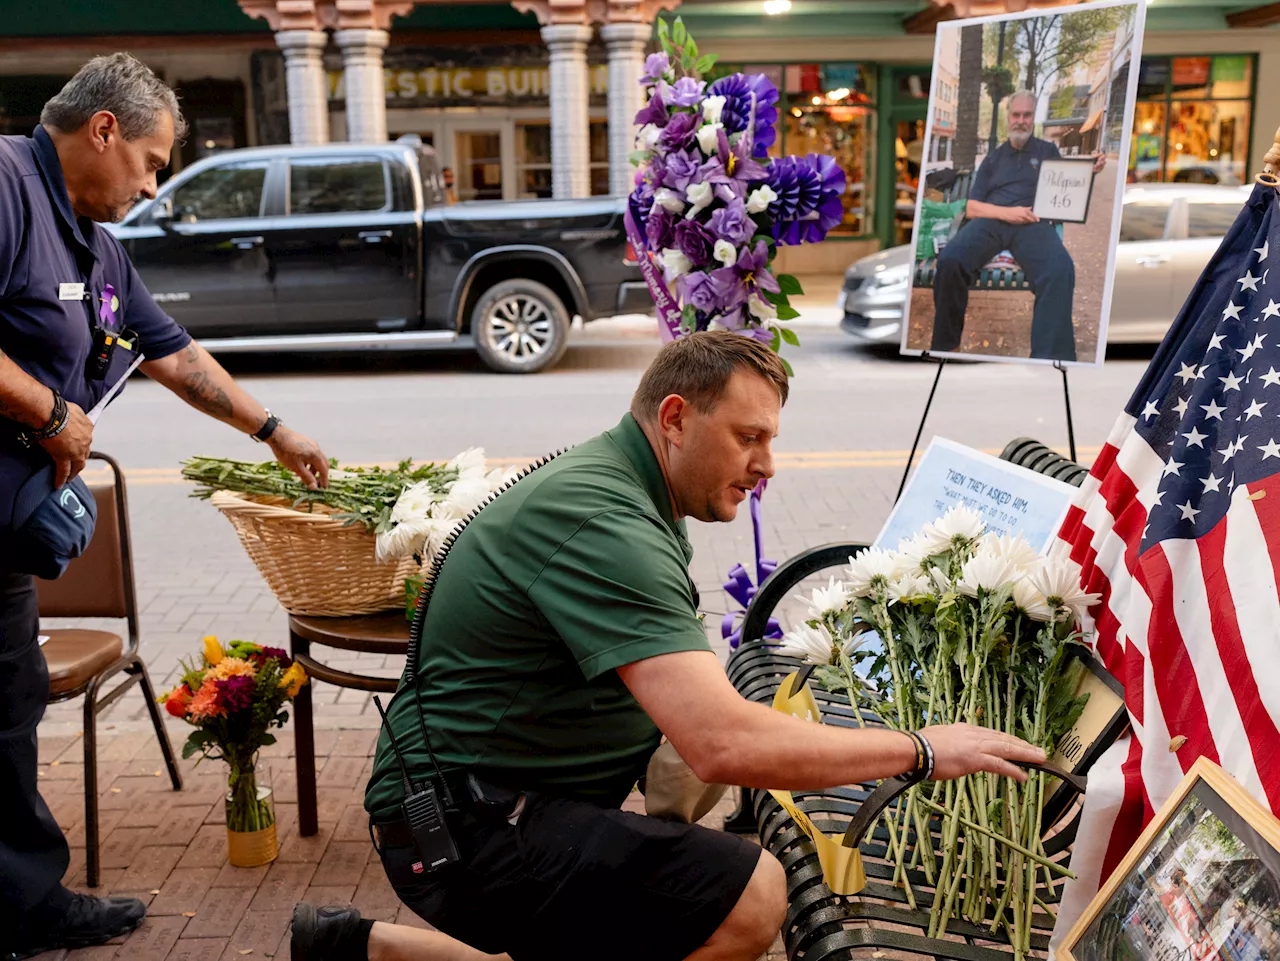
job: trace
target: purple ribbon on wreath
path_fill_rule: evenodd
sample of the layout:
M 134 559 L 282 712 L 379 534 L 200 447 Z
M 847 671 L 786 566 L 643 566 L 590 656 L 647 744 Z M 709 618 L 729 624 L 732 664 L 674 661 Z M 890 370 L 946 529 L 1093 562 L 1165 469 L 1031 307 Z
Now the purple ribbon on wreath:
M 728 640 L 730 649 L 736 650 L 742 639 L 742 626 L 734 623 L 744 616 L 751 601 L 765 580 L 777 568 L 777 562 L 763 558 L 763 539 L 760 499 L 767 486 L 767 480 L 762 479 L 749 495 L 749 508 L 753 529 L 756 578 L 754 584 L 749 572 L 740 564 L 736 564 L 728 573 L 728 579 L 722 587 L 742 607 L 742 611 L 729 611 L 722 620 L 722 636 Z M 769 639 L 780 639 L 783 633 L 777 619 L 770 617 L 767 623 L 764 638 Z

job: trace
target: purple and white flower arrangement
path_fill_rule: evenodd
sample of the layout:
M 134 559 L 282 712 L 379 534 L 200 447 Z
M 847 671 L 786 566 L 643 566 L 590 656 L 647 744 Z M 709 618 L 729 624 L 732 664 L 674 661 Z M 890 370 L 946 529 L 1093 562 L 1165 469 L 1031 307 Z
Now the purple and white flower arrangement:
M 679 17 L 672 26 L 658 22 L 662 52 L 648 56 L 641 78 L 648 102 L 637 115 L 637 149 L 630 158 L 638 168 L 626 215 L 628 235 L 654 298 L 664 339 L 672 339 L 697 330 L 725 328 L 753 336 L 777 350 L 782 342 L 799 345 L 795 332 L 780 323 L 799 316 L 788 298 L 803 293 L 796 277 L 771 271 L 778 244 L 818 243 L 842 218 L 846 175 L 833 158 L 816 154 L 771 159 L 767 153 L 776 136 L 778 89 L 763 75 L 732 74 L 708 83 L 701 78 L 715 64 L 715 55 L 701 55 Z

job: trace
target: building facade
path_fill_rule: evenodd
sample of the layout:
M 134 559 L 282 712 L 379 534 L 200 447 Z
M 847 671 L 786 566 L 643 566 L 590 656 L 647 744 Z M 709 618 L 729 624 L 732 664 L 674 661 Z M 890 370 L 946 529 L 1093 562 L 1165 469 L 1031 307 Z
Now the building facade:
M 175 155 L 173 170 L 216 151 L 274 142 L 384 139 L 412 133 L 433 145 L 454 175 L 459 200 L 624 193 L 632 179 L 628 160 L 643 56 L 654 48 L 652 20 L 678 1 L 517 0 L 516 5 L 399 0 L 202 0 L 198 5 L 142 0 L 107 10 L 86 0 L 64 0 L 50 4 L 26 4 L 10 15 L 0 47 L 0 132 L 29 133 L 44 102 L 91 55 L 124 48 L 141 58 L 179 90 L 193 133 Z M 963 109 L 953 64 L 942 64 L 933 78 L 934 24 L 955 12 L 916 0 L 795 0 L 790 12 L 769 17 L 753 1 L 688 0 L 677 9 L 704 50 L 720 54 L 719 69 L 768 73 L 782 93 L 774 152 L 831 154 L 843 165 L 849 183 L 843 220 L 824 245 L 781 250 L 789 271 L 835 271 L 867 252 L 908 239 L 930 90 L 936 78 L 940 109 L 933 161 L 949 159 L 954 146 L 945 129 Z M 1140 63 L 1111 65 L 1108 83 L 1076 83 L 1056 101 L 1073 147 L 1085 152 L 1118 144 L 1120 118 L 1106 108 L 1133 68 L 1139 70 L 1139 103 L 1127 166 L 1129 181 L 1245 182 L 1256 172 L 1280 122 L 1280 98 L 1258 94 L 1280 89 L 1280 15 L 1274 4 L 1242 12 L 1220 0 L 1152 0 Z

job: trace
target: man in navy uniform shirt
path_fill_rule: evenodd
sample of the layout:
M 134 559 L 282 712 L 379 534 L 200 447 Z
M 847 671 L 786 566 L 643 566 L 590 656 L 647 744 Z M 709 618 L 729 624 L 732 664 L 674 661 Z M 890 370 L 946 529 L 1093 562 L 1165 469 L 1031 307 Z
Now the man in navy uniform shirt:
M 935 312 L 931 351 L 956 351 L 962 339 L 970 287 L 982 267 L 1003 250 L 1009 250 L 1026 274 L 1035 296 L 1029 356 L 1057 360 L 1076 360 L 1072 312 L 1075 277 L 1074 264 L 1052 224 L 1041 220 L 1032 212 L 1041 161 L 1060 158 L 1057 145 L 1032 136 L 1037 100 L 1034 94 L 1022 90 L 1008 99 L 1008 139 L 985 157 L 973 181 L 966 206 L 967 222 L 939 253 L 933 289 Z M 1105 155 L 1097 156 L 1094 166 L 1095 173 L 1105 165 Z
M 106 376 L 98 377 L 88 364 L 96 327 L 135 332 L 133 346 L 146 358 L 140 369 L 196 408 L 268 444 L 278 460 L 313 486 L 327 483 L 327 460 L 315 442 L 288 429 L 239 387 L 217 362 L 154 303 L 118 241 L 94 223 L 120 221 L 138 199 L 155 197 L 157 172 L 168 164 L 174 140 L 186 130 L 174 93 L 145 66 L 126 54 L 90 60 L 45 107 L 33 137 L 0 137 L 0 786 L 0 961 L 30 957 L 43 951 L 102 943 L 139 925 L 146 911 L 140 900 L 75 896 L 60 884 L 69 862 L 68 844 L 37 790 L 37 728 L 49 692 L 47 669 L 38 645 L 38 615 L 34 581 L 5 540 L 12 533 L 16 486 L 52 459 L 58 487 L 81 471 L 91 446 L 94 426 L 86 414 L 128 366 L 123 352 Z

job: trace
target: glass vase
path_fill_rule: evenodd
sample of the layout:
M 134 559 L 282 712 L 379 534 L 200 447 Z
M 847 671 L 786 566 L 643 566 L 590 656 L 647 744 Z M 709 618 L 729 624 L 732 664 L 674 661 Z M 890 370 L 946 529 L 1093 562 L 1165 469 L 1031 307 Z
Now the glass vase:
M 269 766 L 258 766 L 256 755 L 228 757 L 228 790 L 225 802 L 226 822 L 230 864 L 239 867 L 253 867 L 272 862 L 278 854 L 274 801 Z

